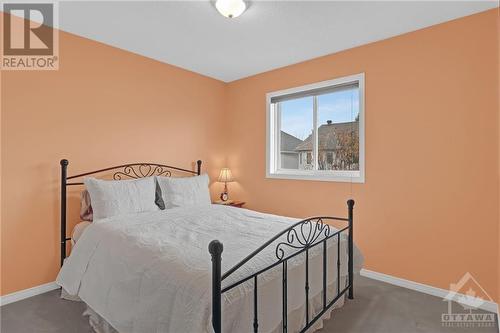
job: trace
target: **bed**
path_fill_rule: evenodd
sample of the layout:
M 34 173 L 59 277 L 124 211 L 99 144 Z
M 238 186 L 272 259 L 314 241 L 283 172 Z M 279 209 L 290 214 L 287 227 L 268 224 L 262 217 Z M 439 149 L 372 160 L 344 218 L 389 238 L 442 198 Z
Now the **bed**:
M 347 217 L 317 217 L 301 220 L 219 205 L 208 205 L 196 207 L 181 207 L 102 218 L 86 225 L 80 234 L 70 256 L 66 258 L 66 242 L 72 240 L 66 236 L 66 190 L 68 186 L 82 186 L 83 182 L 71 180 L 110 171 L 114 180 L 144 178 L 154 176 L 172 176 L 172 171 L 198 176 L 201 172 L 201 160 L 196 163 L 196 171 L 158 164 L 144 163 L 127 164 L 67 177 L 68 160 L 61 160 L 61 270 L 56 281 L 66 293 L 85 302 L 91 324 L 97 332 L 217 332 L 311 332 L 322 327 L 323 320 L 329 318 L 332 310 L 343 305 L 345 296 L 353 298 L 353 279 L 355 272 L 359 271 L 362 259 L 353 242 L 353 201 L 349 199 Z M 343 227 L 332 227 L 328 221 L 346 223 Z

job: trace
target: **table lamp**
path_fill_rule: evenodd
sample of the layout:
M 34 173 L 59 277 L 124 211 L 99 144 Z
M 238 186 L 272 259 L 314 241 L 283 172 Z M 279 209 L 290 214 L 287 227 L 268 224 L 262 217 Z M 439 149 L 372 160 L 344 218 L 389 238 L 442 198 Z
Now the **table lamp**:
M 224 191 L 221 193 L 220 198 L 224 202 L 228 200 L 228 192 L 227 183 L 230 182 L 234 181 L 231 171 L 229 168 L 222 168 L 219 175 L 218 181 L 224 183 Z

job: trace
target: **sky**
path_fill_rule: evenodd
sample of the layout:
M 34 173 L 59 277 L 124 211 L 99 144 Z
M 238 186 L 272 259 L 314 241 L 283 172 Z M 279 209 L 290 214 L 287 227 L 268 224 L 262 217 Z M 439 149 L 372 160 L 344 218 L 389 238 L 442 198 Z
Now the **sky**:
M 344 90 L 318 96 L 318 125 L 325 124 L 327 120 L 332 120 L 333 123 L 339 123 L 353 121 L 359 113 L 359 109 L 358 88 L 354 89 Z M 281 102 L 281 122 L 282 130 L 302 140 L 306 139 L 312 131 L 313 117 L 313 97 L 306 97 L 298 99 Z

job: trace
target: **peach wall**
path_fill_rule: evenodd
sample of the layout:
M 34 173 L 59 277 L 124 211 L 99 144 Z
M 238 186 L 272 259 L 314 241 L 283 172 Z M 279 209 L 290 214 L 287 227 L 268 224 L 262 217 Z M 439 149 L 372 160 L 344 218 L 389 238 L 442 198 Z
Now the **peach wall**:
M 230 188 L 237 199 L 246 200 L 252 209 L 301 217 L 318 214 L 345 215 L 345 201 L 352 196 L 356 201 L 356 241 L 365 255 L 368 269 L 447 289 L 467 271 L 473 274 L 494 298 L 497 294 L 499 190 L 498 181 L 498 49 L 497 10 L 483 13 L 258 75 L 230 83 L 228 87 L 228 115 L 231 126 L 231 143 L 228 162 L 239 182 Z M 266 120 L 265 93 L 361 72 L 366 74 L 366 180 L 365 184 L 265 179 L 265 124 Z
M 497 260 L 498 266 L 498 273 L 497 277 L 498 281 L 498 287 L 497 291 L 498 291 L 497 303 L 500 303 L 500 216 L 499 214 L 498 227 L 498 241 L 499 239 L 498 248 L 498 256 Z M 498 55 L 497 64 L 497 70 L 498 72 L 497 81 L 500 88 L 500 33 L 497 33 L 497 57 Z M 497 8 L 497 31 L 500 31 L 500 8 Z M 500 115 L 500 96 L 499 92 L 497 102 L 498 114 Z M 500 150 L 499 150 L 498 159 L 499 163 L 500 164 Z M 499 124 L 499 138 L 499 143 L 500 141 L 500 123 Z M 499 181 L 500 181 L 500 166 L 499 164 Z M 498 311 L 500 315 L 500 304 L 499 306 Z M 500 211 L 500 199 L 498 207 Z M 499 190 L 500 188 L 500 182 L 499 183 Z M 500 120 L 500 116 L 499 117 L 499 122 Z M 499 145 L 499 149 L 500 149 L 500 144 Z
M 140 56 L 66 33 L 60 33 L 60 70 L 51 72 L 3 72 L 1 80 L 2 191 L 2 260 L 1 293 L 5 294 L 53 281 L 58 270 L 59 250 L 59 159 L 69 158 L 69 174 L 134 161 L 146 161 L 163 162 L 190 168 L 196 159 L 202 159 L 213 177 L 222 165 L 221 126 L 225 85 L 221 82 Z M 71 193 L 73 210 L 68 213 L 73 224 L 78 218 L 76 193 Z
M 3 154 L 2 149 L 2 118 L 1 114 L 2 108 L 1 109 L 2 93 L 2 76 L 4 72 L 0 71 L 0 295 L 3 295 L 1 291 L 2 280 L 3 274 L 3 267 L 2 260 L 3 256 L 2 235 L 2 219 L 3 213 L 2 208 L 3 204 L 2 191 L 3 186 L 2 181 L 2 158 Z M 0 18 L 0 23 L 3 23 L 1 19 Z
M 1 79 L 1 227 L 1 295 L 53 281 L 58 269 L 59 158 L 70 159 L 70 173 L 136 160 L 162 161 L 187 166 L 196 158 L 204 159 L 212 178 L 227 160 L 239 182 L 229 185 L 233 197 L 247 201 L 251 209 L 301 217 L 316 214 L 345 214 L 345 199 L 356 198 L 356 240 L 366 257 L 366 268 L 444 288 L 468 271 L 475 275 L 483 286 L 500 301 L 499 195 L 498 92 L 498 53 L 497 12 L 491 11 L 291 66 L 227 84 L 92 41 L 64 33 L 60 37 L 60 70 L 56 72 L 1 72 Z M 366 72 L 366 184 L 331 183 L 265 179 L 265 93 L 360 72 Z M 77 222 L 76 193 L 72 193 L 71 223 Z

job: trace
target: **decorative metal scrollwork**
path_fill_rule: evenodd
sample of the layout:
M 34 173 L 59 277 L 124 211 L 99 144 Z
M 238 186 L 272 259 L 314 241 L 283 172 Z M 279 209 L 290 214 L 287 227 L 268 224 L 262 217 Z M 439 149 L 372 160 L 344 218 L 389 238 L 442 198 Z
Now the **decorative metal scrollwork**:
M 321 218 L 306 219 L 292 228 L 286 233 L 286 241 L 283 241 L 277 244 L 275 251 L 276 256 L 278 260 L 282 260 L 285 256 L 285 252 L 284 248 L 301 249 L 310 247 L 317 242 L 319 238 L 323 235 L 320 241 L 330 236 L 331 229 L 329 225 L 324 223 Z
M 160 176 L 171 177 L 171 171 L 167 168 L 163 166 L 152 164 L 133 164 L 129 165 L 123 166 L 123 170 L 118 171 L 113 174 L 113 180 L 134 179 L 143 178 L 153 176 Z

